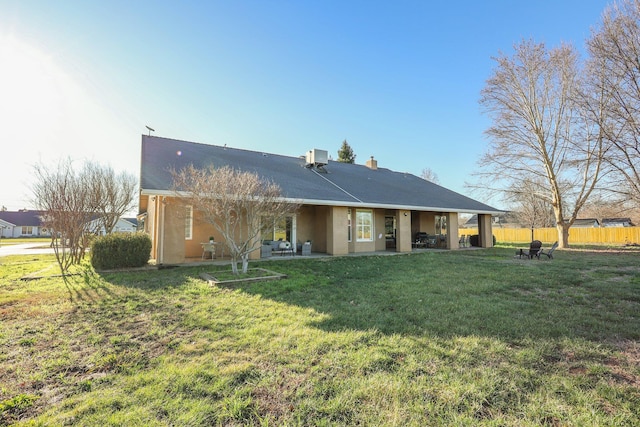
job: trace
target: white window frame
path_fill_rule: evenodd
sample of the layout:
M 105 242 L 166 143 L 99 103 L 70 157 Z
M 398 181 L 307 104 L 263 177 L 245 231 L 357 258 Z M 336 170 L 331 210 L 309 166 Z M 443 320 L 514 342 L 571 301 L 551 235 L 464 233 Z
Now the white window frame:
M 186 205 L 185 222 L 185 240 L 192 240 L 193 236 L 193 207 L 189 205 L 187 207 Z
M 356 230 L 356 242 L 370 242 L 374 241 L 374 219 L 373 210 L 369 209 L 357 209 L 356 212 L 355 226 Z M 368 221 L 360 221 L 366 216 L 368 216 Z M 362 237 L 367 235 L 367 228 L 369 237 Z

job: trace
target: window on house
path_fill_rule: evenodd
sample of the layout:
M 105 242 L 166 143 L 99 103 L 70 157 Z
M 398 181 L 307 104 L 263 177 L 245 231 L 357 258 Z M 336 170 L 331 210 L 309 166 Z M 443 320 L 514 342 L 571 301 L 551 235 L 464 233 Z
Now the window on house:
M 287 217 L 273 223 L 269 220 L 263 219 L 263 222 L 268 225 L 263 233 L 264 238 L 268 240 L 273 240 L 275 241 L 280 240 L 293 242 L 293 236 L 294 230 L 293 221 L 293 217 Z
M 347 230 L 348 242 L 351 242 L 352 240 L 352 213 L 351 208 L 348 208 L 347 215 Z
M 185 219 L 185 240 L 191 240 L 192 238 L 193 226 L 193 210 L 192 206 L 187 206 L 186 208 Z
M 441 235 L 446 235 L 447 233 L 447 225 L 446 216 L 444 215 L 436 215 L 435 218 L 435 222 L 436 234 Z
M 22 226 L 22 229 L 21 234 L 24 235 L 33 235 L 33 227 L 31 226 Z
M 356 241 L 360 242 L 369 241 L 373 241 L 373 210 L 356 210 Z

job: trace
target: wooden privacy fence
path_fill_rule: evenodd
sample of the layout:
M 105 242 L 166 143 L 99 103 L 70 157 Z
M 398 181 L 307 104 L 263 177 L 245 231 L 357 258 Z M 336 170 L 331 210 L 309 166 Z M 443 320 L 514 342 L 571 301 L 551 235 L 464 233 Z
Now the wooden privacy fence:
M 615 245 L 636 244 L 640 244 L 640 227 L 611 227 L 589 228 L 577 228 L 572 227 L 569 231 L 569 242 L 576 244 L 611 244 Z M 492 230 L 497 242 L 516 243 L 526 243 L 532 241 L 532 236 L 531 229 L 521 228 L 498 228 L 494 227 Z M 558 233 L 556 228 L 539 228 L 533 230 L 533 240 L 539 240 L 546 243 L 552 243 L 558 240 Z M 478 234 L 478 229 L 459 229 L 459 235 L 469 235 Z

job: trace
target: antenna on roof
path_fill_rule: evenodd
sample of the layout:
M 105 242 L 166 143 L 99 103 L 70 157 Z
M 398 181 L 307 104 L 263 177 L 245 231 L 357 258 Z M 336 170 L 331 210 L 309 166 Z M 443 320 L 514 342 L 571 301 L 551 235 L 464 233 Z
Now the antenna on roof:
M 149 133 L 148 135 L 150 136 L 151 132 L 155 132 L 155 129 L 152 128 L 148 126 L 144 126 L 148 129 Z

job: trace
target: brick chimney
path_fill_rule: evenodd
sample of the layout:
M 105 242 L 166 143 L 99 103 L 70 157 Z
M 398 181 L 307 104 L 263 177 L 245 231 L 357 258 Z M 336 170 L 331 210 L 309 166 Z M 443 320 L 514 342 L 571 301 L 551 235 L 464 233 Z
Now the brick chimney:
M 366 166 L 371 169 L 373 170 L 377 170 L 377 159 L 376 161 L 372 155 L 370 159 L 366 161 Z

